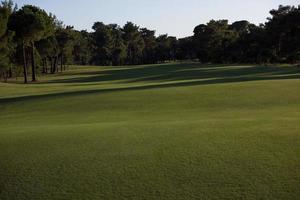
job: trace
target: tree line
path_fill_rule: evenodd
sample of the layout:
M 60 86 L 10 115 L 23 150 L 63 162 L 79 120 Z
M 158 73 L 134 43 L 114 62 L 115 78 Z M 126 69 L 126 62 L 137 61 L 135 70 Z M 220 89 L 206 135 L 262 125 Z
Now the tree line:
M 95 22 L 90 33 L 85 30 L 79 31 L 70 26 L 66 26 L 52 14 L 36 6 L 26 5 L 19 9 L 11 0 L 1 1 L 0 8 L 0 76 L 5 82 L 8 78 L 17 77 L 23 74 L 25 84 L 29 81 L 29 73 L 33 82 L 37 80 L 36 73 L 53 74 L 65 70 L 67 64 L 90 65 L 126 65 L 151 64 L 179 60 L 196 60 L 203 63 L 297 63 L 300 59 L 300 6 L 280 6 L 276 9 L 270 11 L 271 16 L 265 24 L 256 25 L 244 20 L 231 23 L 226 20 L 212 20 L 205 24 L 201 24 L 195 27 L 193 36 L 178 39 L 167 34 L 156 36 L 155 31 L 140 27 L 132 22 L 128 22 L 122 27 L 117 24 L 105 24 L 101 22 Z

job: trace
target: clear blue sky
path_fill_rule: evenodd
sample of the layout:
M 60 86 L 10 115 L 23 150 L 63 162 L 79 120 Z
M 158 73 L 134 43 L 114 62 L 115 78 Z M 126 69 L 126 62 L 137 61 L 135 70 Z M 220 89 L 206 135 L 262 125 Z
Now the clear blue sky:
M 122 25 L 128 21 L 134 22 L 142 27 L 157 30 L 157 34 L 162 34 L 167 33 L 173 36 L 182 37 L 192 35 L 194 27 L 199 24 L 208 22 L 211 19 L 229 19 L 230 22 L 245 19 L 257 24 L 266 21 L 270 9 L 277 8 L 279 4 L 288 5 L 296 5 L 300 4 L 300 0 L 83 0 L 15 0 L 19 7 L 25 4 L 31 4 L 36 5 L 44 9 L 48 12 L 52 12 L 67 25 L 72 25 L 77 29 L 82 29 L 91 30 L 92 24 L 96 21 L 101 21 L 105 23 L 117 23 Z

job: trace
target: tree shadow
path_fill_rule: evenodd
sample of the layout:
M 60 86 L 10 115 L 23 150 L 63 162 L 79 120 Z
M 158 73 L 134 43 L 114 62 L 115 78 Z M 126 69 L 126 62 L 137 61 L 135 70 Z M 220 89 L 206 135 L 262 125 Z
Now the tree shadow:
M 130 91 L 134 91 L 152 89 L 158 89 L 176 87 L 196 86 L 214 84 L 234 83 L 241 82 L 255 81 L 266 80 L 274 80 L 295 79 L 299 79 L 300 77 L 299 69 L 288 69 L 296 73 L 290 73 L 285 70 L 283 74 L 281 71 L 272 72 L 269 76 L 251 76 L 229 77 L 218 78 L 198 80 L 187 80 L 182 82 L 164 83 L 155 84 L 139 86 L 125 87 L 118 88 L 102 89 L 97 89 L 80 91 L 76 91 L 59 93 L 47 94 L 28 96 L 17 97 L 7 98 L 0 99 L 0 104 L 12 103 L 20 101 L 26 101 L 37 100 L 50 97 L 53 98 L 70 97 L 77 96 L 75 97 L 86 95 L 97 94 L 101 94 L 115 92 Z
M 179 63 L 174 64 L 156 65 L 151 65 L 127 67 L 117 67 L 113 69 L 88 72 L 77 72 L 67 74 L 70 76 L 76 75 L 81 77 L 52 80 L 46 83 L 55 83 L 78 84 L 87 83 L 91 85 L 105 82 L 114 81 L 125 83 L 136 83 L 141 82 L 154 83 L 158 83 L 174 81 L 181 81 L 196 80 L 218 78 L 239 78 L 244 77 L 248 80 L 250 75 L 255 81 L 258 76 L 270 76 L 293 75 L 300 73 L 300 67 L 288 67 L 266 66 L 247 66 L 213 65 L 203 65 L 196 63 L 187 63 L 183 64 Z

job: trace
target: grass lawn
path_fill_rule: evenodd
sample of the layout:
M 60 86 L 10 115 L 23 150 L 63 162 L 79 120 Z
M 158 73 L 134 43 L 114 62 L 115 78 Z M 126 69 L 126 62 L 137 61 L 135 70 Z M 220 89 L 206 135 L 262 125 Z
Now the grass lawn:
M 52 200 L 61 199 L 84 200 L 161 199 L 165 200 L 220 199 L 300 200 L 300 67 L 202 65 L 193 63 L 170 64 L 127 67 L 71 67 L 69 71 L 62 74 L 40 77 L 40 83 L 25 85 L 17 82 L 8 84 L 0 83 L 0 200 Z

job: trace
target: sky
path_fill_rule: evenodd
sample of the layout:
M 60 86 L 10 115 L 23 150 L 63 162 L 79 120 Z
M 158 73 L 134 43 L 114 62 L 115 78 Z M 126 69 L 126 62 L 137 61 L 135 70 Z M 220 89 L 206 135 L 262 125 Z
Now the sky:
M 92 24 L 97 21 L 104 22 L 105 24 L 116 23 L 122 26 L 129 20 L 142 27 L 146 27 L 152 30 L 156 30 L 156 34 L 167 34 L 181 38 L 192 35 L 194 27 L 200 24 L 205 23 L 212 19 L 228 19 L 230 23 L 239 20 L 247 20 L 253 23 L 257 24 L 265 22 L 270 10 L 276 8 L 280 5 L 300 5 L 300 0 L 83 0 L 13 0 L 18 4 L 19 8 L 26 4 L 37 5 L 45 10 L 54 14 L 67 25 L 73 25 L 75 29 L 91 31 Z

